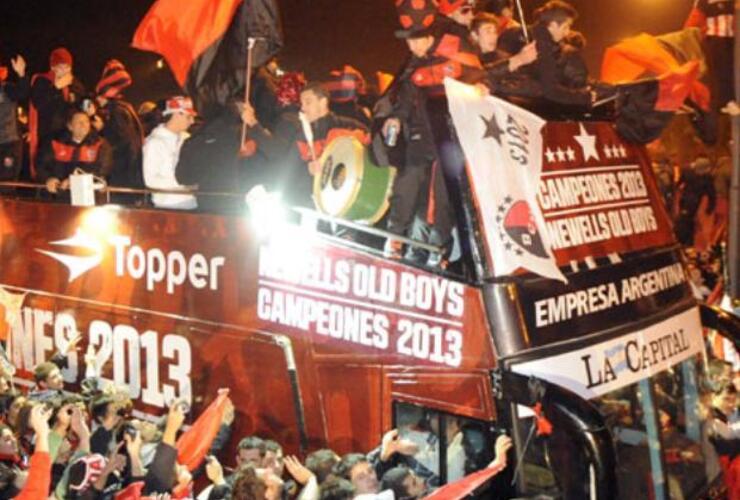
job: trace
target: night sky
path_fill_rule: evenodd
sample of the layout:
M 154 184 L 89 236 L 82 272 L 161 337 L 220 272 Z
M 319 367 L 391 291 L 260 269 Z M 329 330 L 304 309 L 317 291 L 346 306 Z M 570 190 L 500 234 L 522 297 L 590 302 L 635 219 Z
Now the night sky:
M 178 90 L 167 68 L 156 70 L 157 55 L 130 49 L 128 45 L 138 23 L 154 0 L 0 0 L 0 57 L 5 65 L 10 55 L 20 52 L 26 57 L 32 72 L 47 71 L 49 50 L 59 45 L 67 46 L 75 57 L 75 72 L 89 88 L 93 88 L 107 59 L 114 57 L 121 59 L 133 74 L 134 84 L 126 93 L 136 103 L 146 99 L 158 99 Z M 312 79 L 321 79 L 330 69 L 349 63 L 361 70 L 369 79 L 377 69 L 392 72 L 398 67 L 405 53 L 404 45 L 392 36 L 397 27 L 393 0 L 278 0 L 283 20 L 286 46 L 281 56 L 283 68 L 290 70 L 302 70 Z M 585 54 L 593 75 L 597 74 L 604 48 L 625 37 L 644 32 L 657 34 L 680 29 L 694 0 L 572 0 L 582 15 L 574 26 L 586 35 L 588 42 Z M 524 0 L 525 10 L 528 14 L 542 3 Z M 182 0 L 184 6 L 190 0 Z

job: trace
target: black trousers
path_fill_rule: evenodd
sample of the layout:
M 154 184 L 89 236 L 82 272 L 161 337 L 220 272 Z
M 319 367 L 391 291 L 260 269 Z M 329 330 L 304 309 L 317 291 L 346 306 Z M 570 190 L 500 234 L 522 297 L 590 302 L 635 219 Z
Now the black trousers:
M 430 222 L 440 240 L 444 245 L 449 242 L 454 224 L 454 213 L 450 204 L 447 188 L 441 168 L 436 161 L 430 159 L 422 163 L 409 164 L 399 169 L 395 179 L 390 201 L 390 207 L 388 219 L 388 230 L 396 234 L 407 236 L 415 218 Z

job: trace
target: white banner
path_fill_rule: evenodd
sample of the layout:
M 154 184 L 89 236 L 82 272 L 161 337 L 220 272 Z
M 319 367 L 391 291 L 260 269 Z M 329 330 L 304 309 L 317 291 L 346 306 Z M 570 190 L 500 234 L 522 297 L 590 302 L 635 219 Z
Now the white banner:
M 525 375 L 532 375 L 557 384 L 574 392 L 586 399 L 597 397 L 652 376 L 698 354 L 704 355 L 704 346 L 701 323 L 698 309 L 694 308 L 636 332 L 582 349 L 555 356 L 512 366 L 513 371 Z
M 475 198 L 495 276 L 506 276 L 520 268 L 551 278 L 568 282 L 557 266 L 547 235 L 545 222 L 537 201 L 542 167 L 543 143 L 541 131 L 546 122 L 537 116 L 505 101 L 491 96 L 481 96 L 476 88 L 447 78 L 445 84 L 450 110 L 458 136 L 467 160 L 471 189 Z

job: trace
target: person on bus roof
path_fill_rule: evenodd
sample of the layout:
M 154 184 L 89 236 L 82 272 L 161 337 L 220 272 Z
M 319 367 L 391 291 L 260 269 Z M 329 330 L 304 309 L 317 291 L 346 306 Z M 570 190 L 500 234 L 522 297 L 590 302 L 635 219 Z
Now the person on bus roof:
M 30 90 L 28 77 L 26 71 L 26 63 L 22 56 L 18 55 L 10 60 L 13 71 L 18 77 L 14 80 L 8 80 L 9 72 L 7 66 L 0 66 L 0 181 L 13 181 L 17 180 L 21 169 L 23 145 L 18 129 L 18 103 L 27 99 Z
M 247 141 L 245 145 L 245 154 L 251 156 L 258 154 L 263 155 L 281 170 L 273 172 L 272 179 L 273 187 L 282 193 L 293 205 L 313 207 L 312 194 L 314 176 L 320 173 L 321 168 L 319 160 L 326 147 L 336 138 L 343 136 L 353 136 L 365 145 L 369 143 L 368 128 L 357 120 L 332 113 L 330 107 L 330 93 L 321 82 L 309 82 L 300 92 L 300 110 L 312 137 L 307 137 L 302 124 L 293 116 L 280 121 L 273 132 L 265 128 L 258 121 L 253 107 L 248 103 L 243 106 L 242 118 L 247 127 Z
M 489 82 L 494 93 L 498 82 L 520 68 L 534 62 L 537 58 L 536 44 L 532 42 L 524 47 L 518 54 L 512 55 L 498 48 L 498 39 L 501 28 L 500 19 L 491 14 L 483 12 L 476 15 L 471 26 L 471 35 L 480 50 L 480 58 L 488 75 Z
M 73 75 L 73 56 L 65 47 L 60 47 L 53 50 L 50 55 L 49 66 L 49 72 L 35 74 L 31 80 L 31 89 L 29 117 L 29 125 L 30 157 L 32 172 L 35 171 L 38 149 L 51 139 L 54 134 L 64 130 L 70 110 L 77 109 L 85 95 L 85 88 L 79 80 Z
M 94 175 L 104 177 L 108 175 L 112 166 L 112 153 L 109 143 L 98 134 L 91 126 L 90 118 L 84 111 L 74 110 L 69 115 L 67 122 L 67 129 L 58 133 L 41 146 L 37 168 L 37 176 L 39 181 L 45 183 L 48 192 L 55 195 L 61 190 L 67 190 L 69 186 L 69 176 L 78 169 Z
M 143 148 L 143 175 L 146 188 L 153 189 L 180 191 L 188 191 L 190 187 L 179 184 L 175 176 L 175 170 L 183 143 L 188 139 L 188 130 L 194 122 L 196 114 L 191 98 L 176 96 L 167 100 L 162 114 L 164 122 L 157 126 L 146 139 Z M 187 210 L 198 208 L 195 196 L 191 194 L 153 193 L 152 198 L 154 207 Z
M 105 65 L 101 78 L 96 87 L 96 101 L 103 119 L 104 126 L 100 134 L 107 139 L 111 145 L 113 153 L 113 167 L 111 171 L 110 181 L 112 185 L 124 187 L 139 188 L 143 187 L 141 159 L 144 136 L 143 127 L 136 112 L 130 103 L 125 100 L 122 94 L 123 90 L 132 84 L 132 79 L 129 73 L 121 62 L 115 59 L 110 59 Z
M 475 14 L 475 4 L 474 0 L 439 0 L 438 6 L 439 13 L 444 17 L 463 27 L 467 30 L 470 28 L 473 17 Z M 458 32 L 462 35 L 465 31 L 461 30 Z

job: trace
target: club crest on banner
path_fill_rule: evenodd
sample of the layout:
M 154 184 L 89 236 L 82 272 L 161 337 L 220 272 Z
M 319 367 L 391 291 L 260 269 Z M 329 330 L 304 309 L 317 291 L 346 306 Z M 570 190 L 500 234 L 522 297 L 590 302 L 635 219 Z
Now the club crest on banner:
M 530 205 L 524 200 L 517 200 L 507 197 L 499 206 L 496 220 L 500 225 L 500 237 L 504 244 L 505 249 L 512 252 L 520 257 L 528 252 L 540 258 L 548 258 L 543 240 L 538 231 Z

